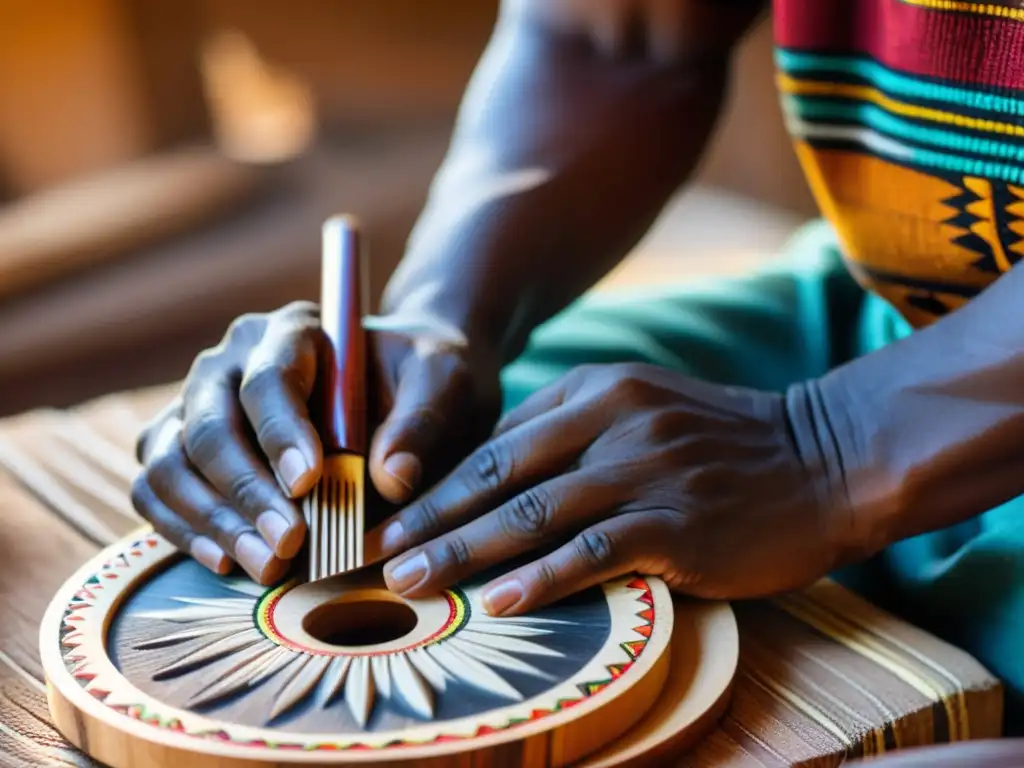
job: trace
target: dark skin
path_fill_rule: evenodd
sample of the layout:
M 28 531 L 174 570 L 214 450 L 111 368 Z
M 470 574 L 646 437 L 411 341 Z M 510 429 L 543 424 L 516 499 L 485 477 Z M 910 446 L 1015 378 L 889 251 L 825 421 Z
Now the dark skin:
M 756 597 L 801 586 L 901 539 L 967 519 L 1024 492 L 1024 389 L 1024 334 L 1017 323 L 1024 273 L 1015 268 L 966 307 L 898 343 L 779 394 L 717 386 L 646 365 L 584 366 L 539 392 L 497 424 L 500 366 L 519 354 L 531 330 L 576 298 L 629 252 L 697 162 L 714 125 L 735 43 L 757 16 L 758 4 L 712 0 L 510 0 L 471 87 L 448 156 L 401 266 L 393 276 L 372 329 L 381 409 L 368 469 L 376 490 L 398 510 L 369 535 L 368 550 L 386 557 L 385 576 L 391 589 L 408 596 L 427 594 L 517 555 L 528 563 L 493 580 L 484 591 L 485 608 L 496 616 L 526 612 L 607 578 L 632 571 L 661 576 L 678 592 L 722 599 Z M 310 489 L 319 472 L 321 450 L 304 405 L 316 376 L 316 307 L 296 304 L 278 312 L 239 319 L 220 346 L 198 358 L 180 398 L 141 436 L 139 451 L 146 468 L 135 487 L 135 506 L 170 540 L 219 573 L 238 563 L 261 584 L 277 580 L 301 546 L 304 531 L 294 500 Z
M 389 502 L 403 504 L 444 475 L 489 433 L 500 411 L 500 365 L 518 355 L 531 329 L 563 308 L 619 262 L 641 237 L 698 160 L 714 124 L 723 93 L 732 46 L 759 13 L 761 3 L 675 0 L 517 0 L 504 3 L 500 22 L 468 90 L 449 152 L 404 258 L 387 288 L 372 339 L 378 370 L 380 417 L 371 448 L 369 472 L 377 491 Z M 261 584 L 277 579 L 300 548 L 305 531 L 294 501 L 310 489 L 320 471 L 321 449 L 305 405 L 316 375 L 316 307 L 299 303 L 273 313 L 238 318 L 219 346 L 198 356 L 180 395 L 140 437 L 138 453 L 146 468 L 134 488 L 134 506 L 170 540 L 218 573 L 238 563 Z
M 390 281 L 371 335 L 379 411 L 368 466 L 374 487 L 397 511 L 369 535 L 368 553 L 385 556 L 388 585 L 406 596 L 427 594 L 511 557 L 525 556 L 526 564 L 491 581 L 484 605 L 494 615 L 523 613 L 607 578 L 632 571 L 661 576 L 679 593 L 727 599 L 753 597 L 798 587 L 906 537 L 954 524 L 1024 492 L 1024 394 L 1024 334 L 1017 323 L 1024 274 L 1017 268 L 966 307 L 907 339 L 781 394 L 720 387 L 645 365 L 584 366 L 543 390 L 496 424 L 500 405 L 499 370 L 521 351 L 531 330 L 563 308 L 618 263 L 639 240 L 701 156 L 718 114 L 733 47 L 761 10 L 759 2 L 711 0 L 505 0 L 502 19 L 466 97 L 450 150 L 401 266 Z M 143 434 L 137 447 L 144 467 L 132 493 L 135 506 L 164 536 L 216 572 L 227 573 L 237 563 L 260 584 L 280 579 L 306 535 L 296 503 L 320 475 L 321 449 L 305 405 L 317 375 L 317 307 L 298 304 L 236 321 L 220 345 L 198 357 L 179 396 Z M 1024 744 L 1004 741 L 901 754 L 874 763 L 882 767 L 1018 765 Z

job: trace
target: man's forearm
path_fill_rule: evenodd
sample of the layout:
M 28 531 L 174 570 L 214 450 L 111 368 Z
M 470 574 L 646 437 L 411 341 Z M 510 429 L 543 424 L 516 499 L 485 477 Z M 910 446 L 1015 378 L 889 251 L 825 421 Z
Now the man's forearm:
M 928 327 L 839 368 L 790 396 L 798 442 L 818 444 L 826 473 L 846 487 L 855 556 L 866 556 L 893 542 L 961 522 L 1024 493 L 1024 325 L 1020 322 L 1024 300 L 1024 271 L 1018 266 L 964 307 Z
M 755 14 L 750 10 L 703 14 L 698 23 L 717 30 L 721 43 L 714 49 L 662 55 L 613 56 L 600 51 L 583 34 L 538 16 L 536 2 L 511 2 L 507 7 L 466 94 L 451 147 L 409 244 L 406 256 L 387 287 L 383 311 L 437 316 L 466 332 L 502 343 L 505 358 L 516 355 L 532 329 L 573 300 L 616 264 L 640 239 L 699 158 L 718 113 L 731 45 Z

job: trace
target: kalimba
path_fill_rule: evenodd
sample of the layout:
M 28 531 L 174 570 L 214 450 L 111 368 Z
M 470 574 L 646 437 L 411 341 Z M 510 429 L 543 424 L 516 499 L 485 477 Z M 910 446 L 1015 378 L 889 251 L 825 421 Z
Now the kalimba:
M 289 581 L 265 590 L 243 577 L 218 577 L 174 550 L 165 540 L 147 530 L 105 551 L 70 579 L 53 601 L 41 627 L 41 650 L 54 722 L 74 745 L 112 767 L 246 768 L 293 765 L 550 766 L 624 764 L 687 745 L 715 724 L 730 690 L 738 654 L 737 628 L 729 605 L 673 601 L 661 580 L 634 576 L 620 578 L 522 618 L 491 618 L 479 607 L 479 579 L 426 599 L 404 600 L 387 590 L 376 567 L 315 582 Z

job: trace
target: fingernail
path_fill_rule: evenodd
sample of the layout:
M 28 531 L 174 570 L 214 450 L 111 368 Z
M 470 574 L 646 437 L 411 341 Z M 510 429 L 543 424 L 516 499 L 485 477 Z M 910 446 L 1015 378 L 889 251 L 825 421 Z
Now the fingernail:
M 303 454 L 297 448 L 291 447 L 284 451 L 278 463 L 278 473 L 282 481 L 290 492 L 294 492 L 302 479 L 311 469 Z
M 399 452 L 388 457 L 383 464 L 384 470 L 408 490 L 413 491 L 419 483 L 422 471 L 422 464 L 416 456 L 408 452 Z
M 274 559 L 272 552 L 262 538 L 252 533 L 244 533 L 238 540 L 236 544 L 236 554 L 239 564 L 258 582 L 263 583 L 263 577 Z
M 222 575 L 226 573 L 228 566 L 228 558 L 225 552 L 212 540 L 201 535 L 193 539 L 190 546 L 190 553 L 195 560 L 213 572 Z
M 523 589 L 521 584 L 516 578 L 498 584 L 484 591 L 481 598 L 485 611 L 492 616 L 500 616 L 523 598 Z
M 381 548 L 385 554 L 390 553 L 401 546 L 404 536 L 404 531 L 400 522 L 395 521 L 385 527 L 381 535 Z
M 403 592 L 417 585 L 427 573 L 428 563 L 425 553 L 420 553 L 399 563 L 390 570 L 390 580 L 393 584 L 393 589 L 399 592 Z
M 282 546 L 291 529 L 290 524 L 282 515 L 275 511 L 266 511 L 257 520 L 256 527 L 266 542 L 276 554 L 283 556 Z

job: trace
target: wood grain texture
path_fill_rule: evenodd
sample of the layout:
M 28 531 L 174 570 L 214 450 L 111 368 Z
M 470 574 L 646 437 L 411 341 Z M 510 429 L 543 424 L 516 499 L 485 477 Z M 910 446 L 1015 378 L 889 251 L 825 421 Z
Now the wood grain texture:
M 37 644 L 38 626 L 55 589 L 75 568 L 75 561 L 94 555 L 98 548 L 74 532 L 31 496 L 8 475 L 0 475 L 0 538 L 0 647 L 0 766 L 14 768 L 43 766 L 92 767 L 94 763 L 69 746 L 50 723 Z
M 735 606 L 740 634 L 740 663 L 729 709 L 719 728 L 673 764 L 693 768 L 796 766 L 837 766 L 853 757 L 958 738 L 992 738 L 1002 733 L 1002 692 L 998 681 L 968 655 L 867 604 L 836 585 L 827 582 L 783 600 L 751 602 Z M 9 523 L 0 533 L 0 606 L 10 619 L 0 624 L 0 650 L 36 681 L 41 674 L 35 636 L 43 608 L 65 577 L 96 550 L 96 546 L 8 477 L 0 482 L 0 512 Z M 137 429 L 173 396 L 174 386 L 131 394 L 111 396 L 76 409 L 75 417 L 121 451 L 122 459 L 130 462 Z M 25 711 L 40 712 L 42 698 L 22 674 L 0 666 L 0 704 L 0 720 L 15 736 L 0 731 L 0 752 L 23 755 L 28 743 L 38 741 L 37 765 L 77 765 L 47 751 L 46 728 L 25 716 Z M 20 441 L 30 434 L 29 451 L 45 456 L 46 434 L 53 433 L 53 413 L 34 413 L 0 423 L 0 439 Z M 122 530 L 117 518 L 106 512 L 111 526 Z M 89 507 L 101 510 L 103 502 L 93 501 Z
M 170 151 L 77 179 L 21 199 L 0 210 L 0 299 L 8 298 L 125 255 L 205 223 L 250 200 L 260 188 L 260 171 L 229 161 L 210 146 L 196 146 Z

